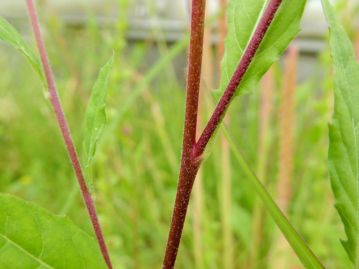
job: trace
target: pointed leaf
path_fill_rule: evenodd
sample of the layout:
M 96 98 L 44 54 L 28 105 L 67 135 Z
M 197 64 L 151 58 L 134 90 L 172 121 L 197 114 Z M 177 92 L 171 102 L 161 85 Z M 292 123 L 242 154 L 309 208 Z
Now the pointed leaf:
M 275 17 L 258 50 L 237 91 L 237 94 L 243 90 L 248 90 L 254 86 L 273 63 L 277 61 L 290 42 L 296 35 L 299 31 L 300 23 L 306 0 L 284 0 Z M 242 56 L 257 26 L 268 1 L 264 0 L 230 0 L 228 8 L 228 35 L 225 42 L 225 53 L 222 61 L 221 70 L 221 75 L 220 92 L 224 91 Z
M 43 83 L 44 81 L 44 77 L 42 71 L 40 60 L 29 46 L 27 45 L 18 32 L 8 21 L 1 17 L 0 18 L 0 40 L 1 40 L 19 51 L 26 59 L 31 65 L 42 81 Z
M 325 13 L 330 29 L 330 41 L 331 51 L 334 67 L 334 93 L 335 103 L 332 123 L 329 128 L 329 137 L 330 141 L 329 152 L 329 170 L 332 187 L 335 197 L 337 210 L 343 222 L 347 238 L 343 243 L 345 249 L 357 269 L 359 265 L 359 166 L 359 87 L 359 65 L 356 61 L 353 47 L 346 33 L 338 21 L 332 7 L 327 0 L 323 0 L 322 2 Z
M 100 139 L 104 129 L 106 122 L 106 113 L 105 109 L 106 105 L 105 100 L 107 95 L 108 87 L 108 81 L 113 67 L 114 57 L 112 57 L 105 65 L 100 71 L 98 77 L 92 90 L 91 96 L 88 105 L 85 117 L 84 144 L 84 165 L 87 176 L 86 177 L 91 188 L 92 182 L 91 175 L 90 171 L 92 162 L 96 152 L 96 148 L 97 144 Z
M 26 269 L 28 268 L 57 269 L 100 269 L 106 267 L 95 239 L 77 227 L 68 219 L 64 217 L 55 216 L 33 204 L 6 194 L 0 194 L 0 268 Z

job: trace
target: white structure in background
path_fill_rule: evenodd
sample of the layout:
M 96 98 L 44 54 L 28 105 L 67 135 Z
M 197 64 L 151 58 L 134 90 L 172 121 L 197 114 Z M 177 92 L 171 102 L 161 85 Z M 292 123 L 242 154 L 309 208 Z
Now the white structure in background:
M 190 0 L 128 0 L 130 4 L 128 14 L 130 29 L 128 33 L 129 38 L 141 39 L 160 30 L 168 41 L 174 41 L 180 38 L 188 30 L 189 12 L 189 4 Z M 118 4 L 120 0 L 43 0 L 47 7 L 57 12 L 63 20 L 70 24 L 83 24 L 86 20 L 86 14 L 95 14 L 99 22 L 105 26 L 114 22 L 119 13 Z M 315 52 L 321 49 L 323 45 L 322 39 L 323 34 L 326 30 L 326 24 L 322 12 L 320 0 L 309 0 L 306 9 L 302 25 L 302 31 L 296 41 L 302 51 Z M 4 0 L 0 0 L 0 15 L 13 19 L 21 19 L 26 18 L 25 1 Z M 218 9 L 218 4 L 219 0 L 206 0 L 210 10 L 209 15 L 214 15 Z M 348 0 L 354 2 L 359 0 Z

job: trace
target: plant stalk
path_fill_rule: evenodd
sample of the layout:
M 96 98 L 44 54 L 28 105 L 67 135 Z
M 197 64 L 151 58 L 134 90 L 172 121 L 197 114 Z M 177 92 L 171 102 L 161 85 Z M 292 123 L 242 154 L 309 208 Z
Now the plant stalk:
M 271 23 L 283 0 L 270 0 L 258 25 L 237 67 L 224 93 L 214 111 L 208 123 L 193 150 L 193 154 L 195 158 L 200 158 L 204 151 L 209 141 L 212 137 L 218 127 L 226 112 L 226 111 L 230 104 L 238 87 L 250 65 Z
M 172 217 L 172 221 L 167 243 L 165 255 L 163 263 L 163 269 L 169 269 L 174 268 L 183 228 L 189 202 L 190 196 L 195 178 L 199 168 L 200 162 L 192 157 L 192 151 L 196 141 L 199 92 L 200 87 L 203 47 L 204 25 L 206 0 L 192 0 L 191 31 L 188 65 L 187 86 L 186 108 L 183 141 L 181 166 L 174 209 Z
M 261 179 L 264 186 L 268 185 L 268 176 L 267 165 L 269 154 L 269 147 L 271 135 L 270 125 L 271 121 L 273 106 L 273 97 L 275 92 L 274 69 L 272 66 L 265 75 L 261 84 L 260 117 L 260 126 L 258 146 L 258 150 L 257 154 L 258 158 L 256 171 L 259 179 Z M 263 267 L 265 263 L 259 263 L 260 257 L 262 253 L 264 242 L 267 239 L 265 231 L 266 213 L 264 206 L 255 199 L 253 212 L 252 231 L 252 239 L 249 260 L 249 268 L 253 269 Z
M 295 46 L 290 46 L 284 60 L 284 64 L 283 83 L 281 91 L 281 99 L 279 109 L 279 164 L 278 162 L 279 172 L 277 186 L 277 204 L 284 214 L 288 215 L 292 196 L 293 183 L 294 149 L 294 131 L 295 121 L 294 98 L 297 80 L 297 70 L 299 51 Z M 289 247 L 283 235 L 279 235 L 279 237 L 275 239 L 271 252 L 273 268 L 280 269 L 290 268 L 294 267 L 296 260 L 293 251 Z
M 227 138 L 232 150 L 233 154 L 239 165 L 241 169 L 246 176 L 248 181 L 251 185 L 265 206 L 267 210 L 272 217 L 283 234 L 286 238 L 288 242 L 296 252 L 298 257 L 301 261 L 305 268 L 316 269 L 323 269 L 324 267 L 319 260 L 307 245 L 304 240 L 291 224 L 283 213 L 273 200 L 272 198 L 264 186 L 254 173 L 249 166 L 247 162 L 239 150 L 234 140 L 231 136 L 227 129 L 224 126 L 223 130 Z
M 277 193 L 278 199 L 278 204 L 282 211 L 286 213 L 288 212 L 288 208 L 291 200 L 292 194 L 293 161 L 294 153 L 294 131 L 295 121 L 294 100 L 297 78 L 297 71 L 299 49 L 293 46 L 288 49 L 288 53 L 284 60 L 284 65 L 285 69 L 283 75 L 283 85 L 281 91 L 281 101 L 279 111 L 280 115 L 279 124 L 279 172 Z
M 219 185 L 220 191 L 221 216 L 222 232 L 222 251 L 223 255 L 222 264 L 223 268 L 230 269 L 234 269 L 234 251 L 233 234 L 231 222 L 232 212 L 232 178 L 230 148 L 228 142 L 223 134 L 221 134 L 221 173 L 221 184 Z M 226 10 L 227 4 L 227 0 L 219 0 L 220 14 L 218 22 L 218 33 L 219 39 L 217 45 L 217 62 L 218 70 L 221 70 L 221 62 L 224 56 L 225 50 L 225 39 L 227 35 L 228 29 L 226 17 L 227 13 Z M 231 118 L 227 117 L 224 123 L 229 124 Z
M 355 40 L 355 46 L 354 44 L 355 48 L 356 56 L 357 60 L 359 60 L 359 27 L 358 27 Z
M 47 83 L 51 103 L 64 140 L 68 154 L 82 192 L 83 199 L 89 214 L 97 239 L 101 252 L 108 268 L 113 269 L 107 248 L 99 222 L 96 211 L 95 206 L 85 181 L 84 176 L 69 128 L 61 103 L 58 93 L 53 73 L 47 53 L 44 40 L 42 36 L 37 12 L 33 0 L 26 0 L 28 11 L 40 56 Z
M 189 55 L 189 64 L 187 86 L 186 108 L 181 167 L 180 172 L 176 198 L 172 219 L 163 265 L 163 269 L 170 269 L 174 267 L 180 242 L 185 219 L 189 202 L 190 196 L 194 181 L 200 165 L 200 158 L 210 140 L 221 121 L 232 99 L 237 88 L 248 68 L 274 17 L 283 0 L 270 0 L 250 42 L 222 97 L 197 143 L 196 138 L 199 91 L 201 72 L 205 9 L 205 0 L 192 0 L 192 9 L 191 32 Z
M 203 170 L 200 168 L 196 176 L 192 192 L 193 201 L 192 205 L 193 233 L 193 240 L 195 263 L 195 269 L 205 269 L 205 251 L 206 251 L 204 243 L 205 225 L 205 200 L 203 180 Z M 206 100 L 206 93 L 208 93 L 210 89 L 213 89 L 213 67 L 211 34 L 211 24 L 206 21 L 204 30 L 203 41 L 202 73 L 199 97 L 199 106 L 197 120 L 197 128 L 196 132 L 199 137 L 200 133 L 200 129 L 204 128 L 205 120 L 206 119 L 205 115 L 210 110 L 208 106 L 208 100 Z M 210 11 L 208 4 L 206 7 L 206 12 Z

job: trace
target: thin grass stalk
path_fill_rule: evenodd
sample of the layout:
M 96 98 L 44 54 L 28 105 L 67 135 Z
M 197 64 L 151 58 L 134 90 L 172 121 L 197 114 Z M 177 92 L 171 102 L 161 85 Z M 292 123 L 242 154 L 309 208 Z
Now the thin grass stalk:
M 221 137 L 221 184 L 220 189 L 221 193 L 220 197 L 221 209 L 222 237 L 222 254 L 223 268 L 227 268 L 230 269 L 234 268 L 234 253 L 233 234 L 231 222 L 232 210 L 232 176 L 231 165 L 230 148 L 228 143 L 223 134 Z M 226 120 L 226 123 L 230 122 Z
M 203 222 L 204 200 L 203 181 L 202 183 L 203 177 L 203 172 L 200 168 L 196 177 L 193 189 L 193 232 L 194 248 L 195 268 L 201 269 L 205 269 L 204 257 L 203 252 L 204 254 L 203 241 L 203 228 L 204 230 Z
M 280 209 L 288 216 L 288 209 L 291 201 L 292 193 L 293 168 L 294 146 L 294 128 L 295 124 L 294 103 L 294 97 L 297 80 L 297 70 L 299 50 L 293 46 L 289 48 L 288 53 L 285 57 L 284 64 L 283 83 L 281 91 L 279 114 L 279 175 L 277 185 L 277 203 Z M 273 264 L 273 268 L 283 269 L 291 267 L 296 259 L 292 249 L 290 247 L 283 235 L 279 235 L 272 248 Z
M 202 69 L 201 88 L 200 99 L 204 98 L 205 99 L 209 92 L 213 89 L 214 85 L 214 62 L 212 50 L 212 24 L 207 20 L 205 25 L 204 34 L 203 52 Z M 207 103 L 203 102 L 203 105 L 206 105 L 205 110 L 209 108 Z M 204 121 L 204 117 L 200 119 L 201 124 L 204 125 L 202 121 Z M 209 7 L 207 7 L 207 12 L 209 11 Z M 199 110 L 199 114 L 200 112 L 202 110 Z M 201 116 L 205 116 L 206 115 L 201 115 Z
M 258 156 L 257 169 L 258 177 L 260 177 L 265 184 L 269 178 L 266 175 L 266 170 L 268 162 L 268 152 L 270 144 L 270 136 L 271 138 L 270 126 L 273 109 L 273 100 L 275 96 L 275 80 L 274 67 L 271 67 L 266 74 L 265 74 L 261 83 L 260 112 L 260 125 L 258 147 Z
M 232 198 L 232 181 L 230 149 L 228 142 L 224 134 L 221 134 L 220 141 L 221 139 L 221 175 L 220 196 L 221 212 L 222 234 L 222 251 L 223 255 L 222 264 L 223 268 L 230 269 L 234 268 L 234 254 L 233 233 L 231 224 Z M 225 45 L 225 39 L 227 35 L 227 27 L 226 14 L 227 0 L 219 0 L 219 5 L 221 13 L 218 22 L 218 33 L 217 54 L 218 70 L 220 70 L 220 65 L 224 55 Z M 228 126 L 230 122 L 230 118 L 227 116 L 224 120 Z
M 359 25 L 358 27 L 355 40 L 355 45 L 354 43 L 357 58 L 359 62 Z
M 152 30 L 151 34 L 151 41 L 156 43 L 160 57 L 163 55 L 167 55 L 169 51 L 169 49 L 165 35 L 164 31 L 162 27 L 156 27 Z M 157 17 L 158 10 L 156 10 L 156 2 L 152 0 L 145 0 L 145 5 L 147 9 L 148 10 L 149 10 L 150 19 L 156 20 L 156 15 Z M 177 83 L 176 74 L 172 61 L 171 63 L 167 65 L 166 69 L 164 71 L 168 79 L 172 81 L 172 83 Z M 153 41 L 152 39 L 153 37 L 154 39 Z
M 69 44 L 68 43 L 64 36 L 58 33 L 57 33 L 53 35 L 52 35 L 59 48 L 61 51 L 61 55 L 63 55 L 63 61 L 68 69 L 70 74 L 73 79 L 73 87 L 71 87 L 71 96 L 74 96 L 76 94 L 80 94 L 80 96 L 84 99 L 86 99 L 86 91 L 85 91 L 81 82 L 81 75 L 78 69 L 77 68 L 73 58 L 70 52 Z M 51 17 L 55 17 L 57 21 L 59 19 L 59 15 L 54 11 L 53 12 L 52 10 Z M 72 106 L 74 106 L 75 105 L 73 101 Z
M 169 135 L 165 126 L 165 120 L 163 116 L 162 110 L 159 104 L 154 102 L 153 103 L 151 109 L 153 117 L 155 121 L 156 127 L 156 132 L 157 132 L 163 148 L 167 159 L 172 171 L 174 172 L 178 170 L 178 164 L 176 160 L 176 155 L 173 148 Z
M 108 268 L 112 269 L 112 264 L 110 258 L 99 221 L 94 203 L 85 181 L 84 176 L 70 131 L 60 100 L 53 73 L 46 50 L 45 43 L 41 34 L 39 21 L 36 9 L 33 0 L 27 0 L 26 2 L 30 19 L 40 56 L 47 83 L 50 100 L 63 137 L 70 160 L 76 175 L 82 193 L 83 199 L 89 214 L 95 233 L 101 252 Z
M 132 241 L 133 247 L 132 251 L 133 267 L 134 269 L 138 269 L 141 268 L 141 260 L 140 256 L 141 252 L 141 241 L 140 222 L 142 218 L 141 219 L 140 207 L 141 207 L 139 203 L 144 195 L 141 183 L 137 180 L 135 180 L 134 185 L 135 190 L 133 195 L 135 196 L 133 200 L 132 209 L 130 220 L 132 228 Z M 137 179 L 141 178 L 141 173 L 137 171 L 134 174 Z
M 226 15 L 227 1 L 229 0 L 219 0 L 219 6 L 221 14 L 220 14 L 218 22 L 218 34 L 217 53 L 217 63 L 219 71 L 221 67 L 221 61 L 222 61 L 225 50 L 225 39 L 227 35 L 227 26 Z
M 269 194 L 264 186 L 251 169 L 241 153 L 238 149 L 238 147 L 235 141 L 230 134 L 225 126 L 224 126 L 223 130 L 228 140 L 235 159 L 247 178 L 249 184 L 250 183 L 253 189 L 261 199 L 262 202 L 266 205 L 266 209 L 272 217 L 283 234 L 285 234 L 288 241 L 293 248 L 296 252 L 301 260 L 303 264 L 307 268 L 316 268 L 320 269 L 324 268 L 324 267 L 319 260 L 307 245 L 303 239 L 290 223 Z
M 294 154 L 294 124 L 295 120 L 294 109 L 294 97 L 297 79 L 297 69 L 299 50 L 293 46 L 289 48 L 288 53 L 285 57 L 283 80 L 283 83 L 281 93 L 281 100 L 279 114 L 279 165 L 279 175 L 277 189 L 278 204 L 283 212 L 287 212 L 289 204 L 291 199 L 292 193 L 293 160 Z
M 257 176 L 261 179 L 263 184 L 266 185 L 268 181 L 267 170 L 268 159 L 269 139 L 271 135 L 270 132 L 270 124 L 273 108 L 273 99 L 275 92 L 274 70 L 272 66 L 263 78 L 261 85 L 260 110 L 260 125 L 258 147 Z M 256 198 L 253 211 L 252 234 L 252 240 L 250 252 L 249 263 L 249 268 L 256 268 L 259 259 L 265 236 L 264 228 L 265 226 L 266 212 L 263 204 L 259 203 Z

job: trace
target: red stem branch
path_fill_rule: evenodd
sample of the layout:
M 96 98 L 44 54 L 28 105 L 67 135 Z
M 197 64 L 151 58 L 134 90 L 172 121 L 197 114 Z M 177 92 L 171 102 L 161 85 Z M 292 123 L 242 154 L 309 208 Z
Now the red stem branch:
M 54 78 L 53 72 L 50 64 L 45 45 L 40 29 L 39 21 L 36 9 L 33 0 L 27 0 L 28 11 L 32 26 L 42 63 L 48 86 L 48 90 L 50 95 L 50 100 L 58 122 L 66 147 L 82 193 L 83 199 L 88 211 L 99 245 L 102 254 L 109 269 L 113 268 L 112 266 L 108 252 L 102 232 L 98 219 L 94 203 L 92 199 L 88 188 L 86 184 L 79 160 L 70 131 L 69 127 L 62 108 Z
M 223 95 L 215 109 L 203 132 L 193 150 L 193 157 L 197 159 L 201 157 L 209 141 L 218 127 L 228 108 L 238 87 L 250 65 L 271 23 L 283 0 L 270 0 L 258 25 L 251 40 L 244 53 Z
M 243 77 L 247 71 L 274 17 L 283 0 L 270 0 L 249 44 L 240 61 L 223 95 L 205 128 L 197 143 L 195 142 L 196 136 L 198 105 L 200 79 L 202 58 L 205 6 L 205 0 L 192 0 L 192 9 L 191 36 L 189 54 L 189 65 L 187 87 L 186 110 L 184 133 L 182 157 L 179 179 L 175 204 L 172 220 L 163 266 L 164 269 L 172 269 L 175 263 L 178 249 L 189 202 L 190 196 L 194 181 L 200 165 L 200 158 L 204 151 L 209 141 L 218 127 Z
M 196 174 L 200 165 L 199 158 L 203 153 L 209 141 L 213 135 L 225 113 L 233 97 L 236 90 L 252 61 L 254 56 L 280 5 L 283 0 L 271 0 L 267 7 L 251 40 L 219 103 L 197 143 L 195 143 L 196 137 L 199 90 L 202 59 L 204 22 L 205 12 L 205 0 L 193 0 L 192 9 L 191 36 L 189 54 L 189 65 L 187 85 L 186 111 L 183 144 L 182 159 L 177 193 L 170 231 L 163 265 L 163 269 L 169 269 L 174 267 L 190 197 L 191 192 Z M 51 102 L 57 119 L 76 175 L 82 192 L 83 198 L 89 213 L 101 251 L 109 268 L 112 268 L 111 262 L 98 220 L 94 204 L 86 184 L 70 132 L 58 95 L 52 71 L 41 34 L 37 14 L 32 0 L 27 0 L 28 9 L 44 70 L 48 84 Z
M 181 166 L 174 209 L 172 217 L 172 221 L 167 243 L 165 255 L 162 268 L 167 269 L 173 268 L 176 260 L 178 248 L 180 243 L 183 228 L 193 184 L 199 167 L 199 162 L 192 158 L 192 150 L 195 144 L 196 140 L 197 119 L 199 94 L 202 60 L 205 11 L 205 0 L 192 0 L 191 30 L 191 34 L 189 52 L 189 59 L 187 85 L 186 107 Z

